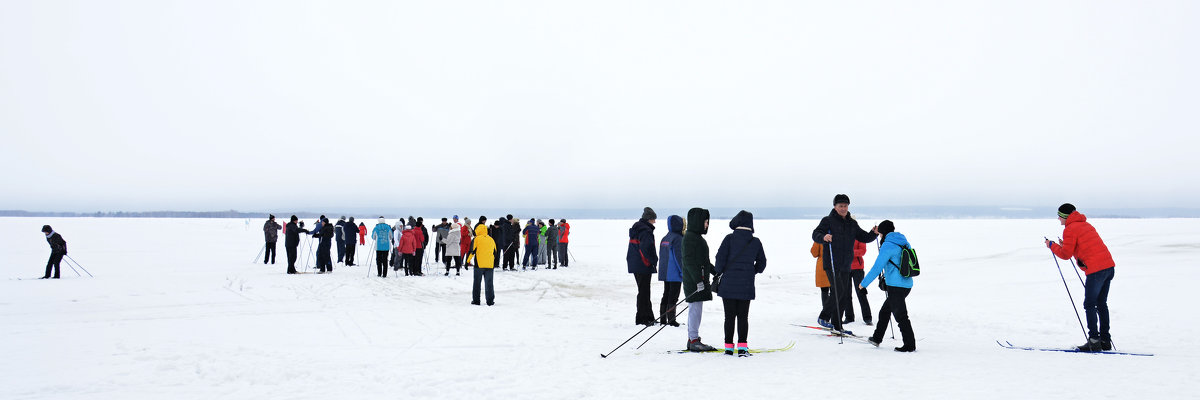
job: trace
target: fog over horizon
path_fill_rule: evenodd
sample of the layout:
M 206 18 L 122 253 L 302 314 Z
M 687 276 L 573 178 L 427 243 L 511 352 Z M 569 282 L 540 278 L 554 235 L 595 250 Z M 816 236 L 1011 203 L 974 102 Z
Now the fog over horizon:
M 663 2 L 534 2 L 284 1 L 0 2 L 0 133 L 0 185 L 7 188 L 0 209 L 55 212 L 376 209 L 578 209 L 827 207 L 836 193 L 849 193 L 853 207 L 972 206 L 1040 208 L 1071 202 L 1081 209 L 1191 209 L 1200 203 L 1198 144 L 1200 3 L 1187 1 L 1135 2 L 953 2 L 949 3 Z

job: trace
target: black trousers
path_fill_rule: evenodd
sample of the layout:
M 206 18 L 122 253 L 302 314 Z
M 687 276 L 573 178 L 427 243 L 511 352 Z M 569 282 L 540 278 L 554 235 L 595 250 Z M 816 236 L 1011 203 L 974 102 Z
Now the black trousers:
M 558 248 L 560 259 L 561 257 L 560 263 L 562 266 L 567 267 L 569 263 L 568 264 L 569 258 L 568 243 L 558 243 L 557 248 Z
M 316 256 L 317 260 L 316 261 L 317 264 L 315 268 L 323 272 L 328 272 L 333 270 L 332 261 L 329 248 L 318 248 Z
M 435 245 L 435 259 L 438 258 L 442 257 L 443 254 L 446 254 L 447 245 L 443 243 L 439 243 Z M 438 241 L 440 242 L 440 238 Z
M 911 288 L 893 287 L 889 286 L 887 290 L 887 298 L 879 311 L 879 319 L 872 337 L 877 342 L 881 341 L 889 323 L 891 317 L 894 316 L 901 333 L 904 346 L 910 348 L 915 348 L 915 335 L 909 318 L 905 299 L 911 293 Z
M 275 264 L 275 257 L 277 254 L 276 242 L 265 242 L 265 249 L 264 264 L 268 264 L 268 260 L 271 264 Z
M 676 322 L 676 315 L 679 311 L 674 307 L 678 301 L 681 291 L 682 282 L 674 282 L 664 281 L 664 289 L 663 296 L 660 302 L 660 314 L 659 321 L 664 324 Z
M 872 316 L 869 303 L 867 296 L 867 289 L 857 289 L 864 278 L 865 273 L 863 269 L 851 270 L 852 285 L 850 289 L 856 293 L 864 321 L 872 320 Z M 849 304 L 845 307 L 845 318 L 848 320 L 855 320 L 854 307 Z
M 50 278 L 59 279 L 60 277 L 60 265 L 61 261 L 64 256 L 62 253 L 52 252 L 48 260 L 44 277 L 42 277 L 46 279 Z M 51 274 L 53 271 L 53 275 Z
M 406 254 L 405 257 L 406 258 L 405 267 L 406 275 L 420 275 L 419 271 L 420 271 L 419 259 L 416 253 L 412 254 Z
M 462 261 L 462 256 L 443 256 L 443 261 L 445 265 L 446 270 L 446 274 L 448 274 L 450 270 L 451 266 L 451 261 L 454 261 L 455 265 L 456 273 L 457 274 L 461 273 Z
M 503 266 L 510 269 L 515 269 L 515 260 L 517 257 L 518 250 L 515 245 L 509 245 L 504 253 Z
M 849 271 L 840 271 L 834 272 L 826 269 L 827 276 L 831 285 L 831 293 L 824 305 L 819 317 L 821 319 L 828 320 L 838 330 L 843 330 L 841 316 L 844 315 L 844 308 L 852 306 L 850 298 L 850 275 Z
M 293 274 L 297 272 L 295 268 L 295 264 L 297 259 L 297 245 L 285 245 L 285 249 L 287 258 L 287 266 L 288 264 L 287 273 L 289 274 Z
M 337 262 L 343 262 L 344 257 L 345 253 L 345 241 L 342 239 L 337 239 L 336 242 Z
M 652 309 L 651 290 L 651 274 L 647 273 L 635 273 L 634 275 L 638 290 L 636 308 L 637 311 L 634 323 L 641 324 L 652 323 L 655 319 Z
M 548 267 L 549 266 L 556 267 L 559 261 L 558 253 L 557 248 L 557 243 L 552 243 L 554 242 L 548 240 L 547 247 L 547 259 L 546 263 Z
M 376 258 L 377 276 L 382 277 L 387 277 L 388 268 L 387 264 L 388 260 L 388 251 L 382 251 L 376 250 Z
M 409 265 L 412 270 L 412 274 L 417 275 L 423 275 L 422 266 L 424 259 L 424 248 L 420 249 L 416 249 L 414 256 L 415 256 L 415 261 Z
M 344 258 L 346 266 L 351 266 L 356 265 L 355 260 L 356 246 L 353 240 L 351 240 L 346 242 L 345 249 L 345 254 Z
M 725 343 L 734 343 L 733 338 L 735 321 L 737 326 L 738 340 L 736 343 L 746 343 L 748 335 L 748 313 L 750 304 L 750 300 L 727 299 L 723 299 L 723 303 L 725 311 L 725 321 L 724 325 Z

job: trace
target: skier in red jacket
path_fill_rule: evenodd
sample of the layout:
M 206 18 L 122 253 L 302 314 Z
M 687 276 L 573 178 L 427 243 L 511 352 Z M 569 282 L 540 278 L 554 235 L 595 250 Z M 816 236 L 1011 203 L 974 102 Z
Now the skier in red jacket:
M 1082 351 L 1112 350 L 1107 300 L 1111 281 L 1114 275 L 1115 263 L 1108 249 L 1094 227 L 1086 221 L 1086 217 L 1071 204 L 1067 203 L 1060 206 L 1058 213 L 1059 223 L 1065 226 L 1062 241 L 1058 243 L 1048 240 L 1044 242 L 1057 257 L 1064 259 L 1076 258 L 1078 266 L 1086 275 L 1084 307 L 1088 325 L 1088 342 L 1077 348 Z

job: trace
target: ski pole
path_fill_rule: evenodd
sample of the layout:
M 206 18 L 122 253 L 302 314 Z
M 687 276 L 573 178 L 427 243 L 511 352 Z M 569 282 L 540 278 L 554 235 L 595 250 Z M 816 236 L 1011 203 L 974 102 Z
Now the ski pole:
M 833 255 L 832 240 L 828 244 L 830 256 L 830 264 L 831 286 L 835 301 L 835 309 L 831 316 L 831 326 L 833 322 L 832 319 L 837 317 L 837 326 L 841 326 L 842 313 L 840 307 L 840 300 L 838 297 L 836 288 L 838 285 L 836 267 L 834 263 Z M 844 340 L 842 335 L 839 335 L 839 344 L 843 344 Z M 832 239 L 831 229 L 828 233 L 830 234 Z
M 619 345 L 607 354 L 601 354 L 601 358 L 606 358 L 620 348 L 630 341 L 635 337 L 653 325 L 647 325 L 625 341 Z M 687 300 L 686 298 L 675 305 L 675 307 Z M 674 308 L 672 306 L 672 311 Z
M 574 256 L 573 255 L 573 251 L 572 253 L 568 247 L 568 253 L 571 258 L 572 263 L 577 262 Z
M 94 277 L 89 271 L 76 261 L 68 255 L 63 254 L 76 265 L 91 277 L 95 278 Z
M 258 254 L 252 261 L 252 263 L 257 263 L 257 261 L 258 257 L 262 255 L 265 250 L 265 242 L 262 248 L 260 248 L 260 252 Z
M 77 276 L 81 277 L 81 274 L 75 269 L 76 268 L 69 263 L 64 260 L 61 263 L 60 261 L 60 265 L 59 269 L 61 270 L 61 264 L 65 263 L 70 268 L 77 274 Z
M 1085 284 L 1083 279 L 1079 274 L 1079 270 L 1076 266 L 1074 262 L 1074 257 L 1070 258 L 1069 260 L 1072 266 L 1072 268 L 1075 272 L 1082 286 L 1086 288 L 1086 284 Z M 1061 236 L 1059 239 L 1059 243 L 1063 242 L 1062 241 Z
M 641 348 L 666 327 L 669 325 L 663 324 L 659 329 L 634 350 Z M 679 312 L 674 315 L 677 319 L 684 311 L 686 311 L 689 306 L 684 306 Z M 675 310 L 671 309 L 666 312 L 672 312 Z
M 1075 312 L 1081 328 L 1081 332 L 1085 335 L 1085 341 L 1090 340 L 1085 329 L 1080 316 L 1077 308 L 1074 303 L 1073 298 L 1066 283 L 1064 274 L 1062 273 L 1060 264 L 1059 264 L 1057 255 L 1053 253 L 1052 248 L 1048 247 L 1051 252 L 1052 258 L 1054 261 L 1064 285 L 1064 289 L 1065 289 L 1069 297 L 1072 307 Z

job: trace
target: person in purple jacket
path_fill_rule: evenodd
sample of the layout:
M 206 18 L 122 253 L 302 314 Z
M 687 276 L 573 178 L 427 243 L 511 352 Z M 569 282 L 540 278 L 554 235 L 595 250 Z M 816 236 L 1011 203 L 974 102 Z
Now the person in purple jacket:
M 670 215 L 668 219 L 668 233 L 660 242 L 659 279 L 664 285 L 664 290 L 660 305 L 660 312 L 659 323 L 676 327 L 681 326 L 676 320 L 677 309 L 675 305 L 678 301 L 681 290 L 682 280 L 682 248 L 684 224 L 683 218 L 677 215 Z

